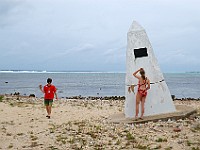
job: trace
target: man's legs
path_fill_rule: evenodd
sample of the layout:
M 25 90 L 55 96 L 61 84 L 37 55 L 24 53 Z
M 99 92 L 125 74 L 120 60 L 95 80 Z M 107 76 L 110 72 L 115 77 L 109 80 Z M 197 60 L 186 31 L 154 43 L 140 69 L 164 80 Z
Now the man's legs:
M 51 105 L 49 105 L 48 108 L 48 116 L 52 115 L 51 114 Z
M 51 109 L 53 101 L 54 100 L 45 100 L 45 104 L 47 113 L 47 116 L 46 117 L 50 118 L 51 113 Z
M 47 104 L 46 109 L 48 116 L 52 115 L 51 114 L 51 107 L 52 106 L 48 105 Z

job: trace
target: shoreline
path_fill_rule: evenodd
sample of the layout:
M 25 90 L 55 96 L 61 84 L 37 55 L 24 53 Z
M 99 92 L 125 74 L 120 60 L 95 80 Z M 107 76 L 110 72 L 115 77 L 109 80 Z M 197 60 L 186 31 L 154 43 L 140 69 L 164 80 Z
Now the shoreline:
M 78 95 L 80 96 L 71 96 L 61 97 L 58 99 L 70 99 L 85 100 L 125 100 L 125 96 L 84 96 Z M 33 94 L 28 95 L 30 96 L 24 95 L 20 95 L 19 93 L 15 93 L 13 94 L 0 94 L 0 96 L 9 96 L 13 97 L 28 98 L 34 97 L 37 98 L 44 98 L 42 97 L 37 97 Z M 198 98 L 193 98 L 189 97 L 183 98 L 175 98 L 175 96 L 174 95 L 170 95 L 172 96 L 172 100 L 174 101 L 178 100 L 183 101 L 200 101 L 200 97 Z

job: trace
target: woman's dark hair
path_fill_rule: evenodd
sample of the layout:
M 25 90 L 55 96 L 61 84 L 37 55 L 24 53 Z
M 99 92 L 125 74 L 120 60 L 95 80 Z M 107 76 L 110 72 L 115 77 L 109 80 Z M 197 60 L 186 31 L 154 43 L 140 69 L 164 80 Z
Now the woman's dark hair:
M 48 82 L 49 84 L 52 83 L 52 79 L 50 78 L 48 78 L 47 80 L 47 84 Z
M 140 73 L 143 80 L 145 80 L 146 76 L 145 78 L 145 72 L 142 68 L 142 70 L 140 70 Z

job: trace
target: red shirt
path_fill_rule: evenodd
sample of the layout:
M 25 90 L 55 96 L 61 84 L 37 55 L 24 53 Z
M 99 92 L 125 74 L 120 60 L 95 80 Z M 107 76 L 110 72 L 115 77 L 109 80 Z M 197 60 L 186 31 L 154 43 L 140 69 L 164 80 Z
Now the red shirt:
M 54 97 L 54 95 L 56 91 L 56 87 L 53 85 L 47 86 L 49 85 L 45 85 L 44 87 L 44 91 L 45 95 L 44 93 L 44 99 L 53 99 Z

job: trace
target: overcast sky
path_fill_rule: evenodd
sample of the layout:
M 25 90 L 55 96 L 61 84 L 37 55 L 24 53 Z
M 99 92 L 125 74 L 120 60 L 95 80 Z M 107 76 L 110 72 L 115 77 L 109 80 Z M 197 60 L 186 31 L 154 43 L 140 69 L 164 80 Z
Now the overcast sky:
M 127 33 L 134 19 L 145 28 L 160 66 L 163 72 L 173 72 L 200 71 L 200 17 L 199 0 L 0 0 L 0 70 L 19 70 L 76 71 L 104 71 L 125 72 L 126 47 L 127 43 Z

